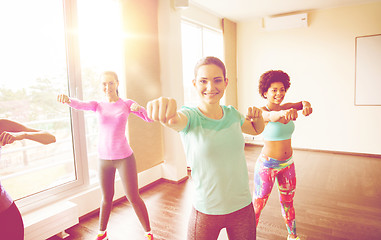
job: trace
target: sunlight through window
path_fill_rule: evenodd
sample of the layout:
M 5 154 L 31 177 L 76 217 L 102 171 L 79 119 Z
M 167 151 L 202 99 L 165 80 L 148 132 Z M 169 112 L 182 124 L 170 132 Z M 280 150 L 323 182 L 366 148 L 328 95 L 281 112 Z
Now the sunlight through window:
M 75 171 L 69 111 L 61 109 L 56 101 L 57 93 L 68 89 L 64 22 L 62 1 L 55 0 L 13 0 L 13 1 L 0 1 L 0 30 L 2 34 L 0 41 L 0 61 L 2 78 L 0 82 L 0 117 L 15 120 L 34 128 L 48 130 L 56 136 L 57 142 L 46 146 L 27 140 L 20 141 L 3 147 L 0 165 L 1 182 L 15 200 L 77 180 L 77 176 Z
M 181 24 L 182 42 L 182 51 L 183 73 L 184 99 L 184 105 L 191 106 L 195 106 L 198 102 L 198 96 L 193 87 L 192 82 L 194 78 L 194 67 L 196 63 L 200 58 L 208 56 L 214 56 L 220 58 L 223 62 L 223 39 L 222 32 L 216 30 L 210 29 L 204 26 L 189 22 L 190 21 L 183 20 Z M 220 100 L 223 105 L 225 97 Z
M 99 76 L 103 71 L 110 70 L 116 72 L 120 80 L 124 78 L 123 65 L 124 65 L 123 52 L 123 35 L 121 11 L 119 1 L 111 0 L 100 0 L 96 1 L 88 0 L 78 0 L 78 15 L 81 67 L 83 90 L 83 100 L 101 100 L 102 96 L 101 87 L 99 80 Z M 87 147 L 90 181 L 93 183 L 98 181 L 97 175 L 98 167 L 98 153 L 97 149 L 98 137 L 98 125 L 96 115 L 92 112 L 85 112 Z M 119 86 L 119 95 L 125 98 L 125 81 L 120 81 Z

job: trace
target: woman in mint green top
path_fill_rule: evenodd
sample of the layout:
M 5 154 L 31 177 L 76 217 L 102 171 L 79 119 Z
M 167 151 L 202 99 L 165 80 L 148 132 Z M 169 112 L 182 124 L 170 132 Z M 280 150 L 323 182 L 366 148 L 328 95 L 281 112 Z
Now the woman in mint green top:
M 264 141 L 264 146 L 260 155 L 256 163 L 254 174 L 254 205 L 256 217 L 256 223 L 258 224 L 260 215 L 266 204 L 273 187 L 275 183 L 279 190 L 280 200 L 282 208 L 282 214 L 284 218 L 288 232 L 287 240 L 297 240 L 295 221 L 295 212 L 293 204 L 293 198 L 295 193 L 296 183 L 295 169 L 292 157 L 291 137 L 295 127 L 294 122 L 298 116 L 297 111 L 302 110 L 303 115 L 308 116 L 313 112 L 310 103 L 306 101 L 294 103 L 286 103 L 282 104 L 286 93 L 290 86 L 289 76 L 281 70 L 275 71 L 271 70 L 263 74 L 259 81 L 259 92 L 263 98 L 267 99 L 267 105 L 262 108 L 263 112 L 263 116 L 266 126 L 262 134 Z
M 217 239 L 221 229 L 225 227 L 230 240 L 247 240 L 256 239 L 255 216 L 249 188 L 248 172 L 244 152 L 244 142 L 242 131 L 249 134 L 256 135 L 263 131 L 264 123 L 261 110 L 255 107 L 249 107 L 246 118 L 233 107 L 220 105 L 220 101 L 227 87 L 228 81 L 224 64 L 216 57 L 207 57 L 202 59 L 196 64 L 193 84 L 200 97 L 200 104 L 196 107 L 183 107 L 177 112 L 177 105 L 174 99 L 162 97 L 149 102 L 147 106 L 148 117 L 179 132 L 183 143 L 188 164 L 191 169 L 192 178 L 194 189 L 193 206 L 188 229 L 188 240 L 212 240 Z
M 241 126 L 245 119 L 233 106 L 221 106 L 223 111 L 223 117 L 217 120 L 206 117 L 198 108 L 190 108 L 184 107 L 180 110 L 188 119 L 187 125 L 180 133 L 186 153 L 188 165 L 192 170 L 192 177 L 195 190 L 194 195 L 194 208 L 202 213 L 216 215 L 227 214 L 238 210 L 250 204 L 252 200 L 248 182 L 248 174 L 244 151 L 244 139 L 241 130 Z

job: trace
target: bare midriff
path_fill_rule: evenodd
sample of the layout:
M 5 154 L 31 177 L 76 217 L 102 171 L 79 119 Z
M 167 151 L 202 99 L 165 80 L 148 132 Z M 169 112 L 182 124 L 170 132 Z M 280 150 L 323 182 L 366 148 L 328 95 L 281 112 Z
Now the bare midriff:
M 279 160 L 286 160 L 290 158 L 292 156 L 293 152 L 291 145 L 291 139 L 286 139 L 288 140 L 276 141 L 264 141 L 264 146 L 261 153 L 269 157 Z

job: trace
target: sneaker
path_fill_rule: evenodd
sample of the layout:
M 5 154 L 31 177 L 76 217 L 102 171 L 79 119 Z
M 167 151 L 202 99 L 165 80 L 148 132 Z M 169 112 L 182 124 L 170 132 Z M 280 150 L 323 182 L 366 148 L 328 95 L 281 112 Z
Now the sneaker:
M 149 233 L 145 235 L 145 239 L 148 240 L 154 240 L 153 234 L 151 233 Z
M 294 238 L 289 235 L 288 234 L 287 240 L 300 240 L 300 238 L 298 237 Z
M 108 240 L 107 232 L 103 233 L 105 234 L 98 234 L 96 240 Z

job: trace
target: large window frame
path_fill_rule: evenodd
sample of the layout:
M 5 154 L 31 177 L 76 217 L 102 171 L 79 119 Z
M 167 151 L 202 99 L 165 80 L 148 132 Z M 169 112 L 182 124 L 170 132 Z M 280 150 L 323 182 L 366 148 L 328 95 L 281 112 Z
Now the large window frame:
M 73 110 L 72 108 L 68 108 L 70 112 L 71 132 L 73 146 L 72 150 L 74 155 L 75 174 L 76 176 L 75 180 L 68 182 L 59 185 L 25 197 L 15 200 L 22 213 L 25 213 L 39 208 L 45 205 L 56 202 L 97 186 L 98 182 L 95 183 L 90 181 L 89 170 L 89 160 L 87 150 L 85 112 Z M 69 96 L 79 99 L 83 99 L 82 74 L 81 70 L 80 49 L 78 29 L 78 15 L 77 0 L 62 0 L 63 6 L 64 26 L 66 46 L 67 77 L 68 81 L 68 90 Z
M 75 180 L 43 191 L 17 200 L 16 201 L 22 212 L 26 212 L 42 206 L 48 203 L 60 200 L 79 190 L 87 185 L 89 181 L 87 167 L 87 160 L 86 151 L 82 151 L 86 148 L 86 135 L 84 129 L 84 116 L 83 112 L 70 110 L 72 138 L 73 142 L 74 161 L 76 176 Z M 69 91 L 70 95 L 77 98 L 81 98 L 82 89 L 81 86 L 81 82 L 80 61 L 78 51 L 79 48 L 77 30 L 77 13 L 76 0 L 63 0 L 64 22 L 66 45 L 67 68 L 67 72 Z

